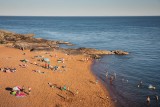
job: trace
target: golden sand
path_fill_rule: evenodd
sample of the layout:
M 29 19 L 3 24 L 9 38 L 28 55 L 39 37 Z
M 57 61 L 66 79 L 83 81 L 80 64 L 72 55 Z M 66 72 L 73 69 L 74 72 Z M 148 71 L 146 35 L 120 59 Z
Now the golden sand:
M 14 67 L 18 70 L 13 73 L 8 73 L 0 71 L 0 107 L 113 107 L 114 105 L 109 96 L 109 94 L 101 84 L 99 81 L 96 85 L 96 80 L 95 76 L 91 73 L 91 66 L 92 62 L 91 60 L 87 61 L 81 61 L 87 57 L 81 55 L 67 55 L 63 53 L 56 51 L 48 52 L 46 53 L 45 51 L 31 52 L 28 50 L 22 51 L 17 49 L 4 47 L 5 46 L 0 46 L 0 68 L 8 67 L 9 68 Z M 6 90 L 6 88 L 12 88 L 16 86 L 24 86 L 27 92 L 29 86 L 32 89 L 30 95 L 26 95 L 25 97 L 18 97 L 11 95 L 9 90 Z M 37 60 L 39 59 L 33 57 L 39 55 L 40 55 L 50 59 L 51 63 L 50 66 L 59 66 L 59 70 L 55 71 L 41 67 L 46 63 Z M 24 62 L 19 61 L 24 59 L 30 60 L 25 64 L 29 65 L 25 68 L 18 66 Z M 59 63 L 56 61 L 60 58 L 65 58 L 64 63 Z M 63 90 L 59 89 L 59 87 L 67 86 L 67 90 Z M 56 84 L 57 88 L 56 87 L 52 87 L 47 83 Z M 39 70 L 44 73 L 35 72 L 32 70 Z M 34 65 L 35 62 L 38 65 Z M 62 68 L 63 65 L 66 68 Z

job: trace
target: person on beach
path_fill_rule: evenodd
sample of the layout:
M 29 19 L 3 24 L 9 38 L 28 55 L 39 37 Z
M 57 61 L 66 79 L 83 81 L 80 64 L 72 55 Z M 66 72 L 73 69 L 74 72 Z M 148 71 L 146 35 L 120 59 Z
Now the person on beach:
M 23 85 L 21 91 L 24 92 L 25 92 L 25 87 Z
M 31 87 L 28 87 L 28 93 L 30 96 L 31 92 Z
M 98 84 L 98 80 L 97 79 L 95 83 Z
M 48 67 L 46 68 L 50 69 L 50 62 L 50 61 L 46 63 L 48 63 Z
M 26 68 L 28 65 L 24 63 L 25 64 L 20 64 L 19 66 L 23 67 L 21 68 Z
M 46 61 L 45 63 L 45 68 L 47 68 L 47 64 L 48 65 Z

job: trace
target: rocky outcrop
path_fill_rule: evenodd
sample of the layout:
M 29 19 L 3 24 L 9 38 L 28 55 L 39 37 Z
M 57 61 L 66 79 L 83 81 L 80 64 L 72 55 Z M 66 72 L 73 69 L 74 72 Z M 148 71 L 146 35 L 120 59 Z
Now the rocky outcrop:
M 59 47 L 59 44 L 65 44 L 69 46 L 70 46 L 74 45 L 68 42 L 60 41 L 47 40 L 40 38 L 34 38 L 34 34 L 18 34 L 11 32 L 3 30 L 0 30 L 0 44 L 6 44 L 6 46 L 14 47 L 20 49 L 29 49 L 31 51 L 48 50 L 48 51 L 51 50 L 56 49 L 66 53 L 67 54 L 81 54 L 88 55 L 94 58 L 100 58 L 101 55 L 111 55 L 115 54 L 120 55 L 126 55 L 130 53 L 120 50 L 109 51 L 107 50 L 99 50 L 91 48 L 86 48 L 70 49 L 64 49 Z
M 35 49 L 41 47 L 41 48 L 45 47 L 43 48 L 47 47 L 52 48 L 59 47 L 59 44 L 62 44 L 71 45 L 71 43 L 62 41 L 55 41 L 47 40 L 40 38 L 33 38 L 34 36 L 34 34 L 18 34 L 11 32 L 3 30 L 0 30 L 0 44 L 9 44 L 11 45 L 12 43 L 12 47 L 19 48 L 19 49 L 23 48 L 26 49 L 30 49 L 34 48 Z
M 115 50 L 111 52 L 115 53 L 113 54 L 122 55 L 128 55 L 130 53 L 120 50 Z
M 0 41 L 6 41 L 6 43 L 9 42 L 15 42 L 21 40 L 25 41 L 29 41 L 32 40 L 32 39 L 34 35 L 35 34 L 18 34 L 11 32 L 3 30 L 0 30 Z
M 126 55 L 130 53 L 120 50 L 109 51 L 107 50 L 99 50 L 91 48 L 85 48 L 71 49 L 66 49 L 60 48 L 57 50 L 60 50 L 65 53 L 68 54 L 75 54 L 73 55 L 82 54 L 87 55 L 91 56 L 91 57 L 96 59 L 101 57 L 103 55 L 115 55 L 113 54 L 120 55 Z

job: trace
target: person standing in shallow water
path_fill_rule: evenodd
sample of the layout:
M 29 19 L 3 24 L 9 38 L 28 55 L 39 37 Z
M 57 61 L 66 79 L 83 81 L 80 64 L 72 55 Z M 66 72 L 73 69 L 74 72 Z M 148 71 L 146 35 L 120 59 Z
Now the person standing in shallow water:
M 108 78 L 108 70 L 106 73 L 106 78 Z
M 114 79 L 116 79 L 116 73 L 115 72 L 113 73 Z
M 148 95 L 146 100 L 148 107 L 150 104 L 150 97 Z
M 156 100 L 158 103 L 158 95 L 155 95 Z
M 113 81 L 114 77 L 112 75 L 110 78 L 110 85 L 113 85 Z

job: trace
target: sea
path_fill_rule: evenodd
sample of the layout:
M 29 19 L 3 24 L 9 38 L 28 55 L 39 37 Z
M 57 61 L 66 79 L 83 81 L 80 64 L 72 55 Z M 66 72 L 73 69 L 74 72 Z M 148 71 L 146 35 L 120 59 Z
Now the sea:
M 50 40 L 61 40 L 70 42 L 76 45 L 68 47 L 66 45 L 61 47 L 68 48 L 75 48 L 84 47 L 100 49 L 107 50 L 123 50 L 129 52 L 129 55 L 106 55 L 99 59 L 94 61 L 92 66 L 92 70 L 95 75 L 99 81 L 101 81 L 106 88 L 110 93 L 112 100 L 116 105 L 118 107 L 160 107 L 160 101 L 155 100 L 158 95 L 160 100 L 160 16 L 118 16 L 114 17 L 110 16 L 106 17 L 105 16 L 89 17 L 56 17 L 24 16 L 0 16 L 0 29 L 3 29 L 15 32 L 24 34 L 28 33 L 32 33 L 36 34 L 35 38 L 42 38 Z M 115 75 L 115 78 L 112 85 L 111 83 L 109 78 L 113 75 Z M 150 104 L 147 104 L 146 101 L 147 96 L 151 97 L 150 98 Z M 149 85 L 155 87 L 155 89 L 149 89 Z M 106 73 L 109 75 L 106 78 Z

